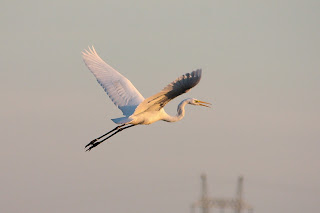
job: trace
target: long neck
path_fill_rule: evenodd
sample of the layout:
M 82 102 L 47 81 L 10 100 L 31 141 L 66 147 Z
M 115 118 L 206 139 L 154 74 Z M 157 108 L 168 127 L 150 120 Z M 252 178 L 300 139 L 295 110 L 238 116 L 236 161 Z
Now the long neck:
M 182 101 L 178 106 L 177 111 L 177 115 L 175 116 L 171 116 L 167 114 L 165 118 L 162 120 L 169 122 L 175 122 L 181 120 L 185 115 L 185 105 L 188 104 L 189 99 L 186 99 Z

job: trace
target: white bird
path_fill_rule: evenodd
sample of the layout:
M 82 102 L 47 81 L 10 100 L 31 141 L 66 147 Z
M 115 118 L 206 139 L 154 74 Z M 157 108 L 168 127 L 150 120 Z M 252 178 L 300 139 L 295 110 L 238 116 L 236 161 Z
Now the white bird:
M 192 98 L 184 99 L 178 106 L 176 116 L 171 116 L 166 113 L 163 107 L 171 100 L 180 95 L 189 91 L 190 89 L 198 84 L 201 78 L 202 69 L 199 69 L 181 76 L 171 83 L 158 93 L 146 99 L 139 92 L 128 79 L 115 70 L 101 59 L 93 47 L 89 48 L 82 53 L 84 61 L 86 65 L 96 78 L 99 83 L 103 88 L 113 102 L 123 113 L 124 117 L 112 119 L 118 126 L 105 134 L 93 140 L 84 147 L 89 151 L 112 136 L 127 128 L 142 124 L 147 125 L 155 122 L 161 120 L 169 122 L 175 122 L 181 120 L 185 115 L 185 105 L 188 104 L 209 107 L 210 103 L 205 102 Z M 107 137 L 99 141 L 99 140 L 107 135 Z M 111 132 L 115 132 L 108 136 Z

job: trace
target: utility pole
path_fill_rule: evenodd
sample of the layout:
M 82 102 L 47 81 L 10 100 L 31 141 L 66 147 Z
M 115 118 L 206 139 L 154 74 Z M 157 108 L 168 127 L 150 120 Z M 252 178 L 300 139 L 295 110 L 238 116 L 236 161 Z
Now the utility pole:
M 236 200 L 235 213 L 241 213 L 242 207 L 242 198 L 243 182 L 243 178 L 241 175 L 238 179 L 237 189 L 236 196 Z
M 243 178 L 241 175 L 238 179 L 237 185 L 236 196 L 234 199 L 216 198 L 211 198 L 208 196 L 207 183 L 206 175 L 202 173 L 201 178 L 202 187 L 200 200 L 199 200 L 195 202 L 191 205 L 191 213 L 195 213 L 195 208 L 197 207 L 201 209 L 203 213 L 209 213 L 209 209 L 212 208 L 218 208 L 222 213 L 227 208 L 232 209 L 236 212 L 234 213 L 241 213 L 243 209 L 244 210 L 248 210 L 249 213 L 253 213 L 253 209 L 252 206 L 247 203 L 243 201 Z
M 201 206 L 202 210 L 202 213 L 209 213 L 209 202 L 207 188 L 207 184 L 206 175 L 204 174 L 201 175 L 202 185 L 202 194 L 201 198 L 202 208 Z

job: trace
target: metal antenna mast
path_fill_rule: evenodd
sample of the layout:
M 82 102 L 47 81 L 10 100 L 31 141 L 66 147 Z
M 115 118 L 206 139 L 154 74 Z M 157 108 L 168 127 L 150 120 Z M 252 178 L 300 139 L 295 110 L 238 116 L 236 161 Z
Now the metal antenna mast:
M 243 189 L 243 178 L 241 175 L 238 179 L 236 194 L 236 195 L 235 199 L 215 198 L 210 198 L 208 197 L 207 184 L 206 176 L 207 175 L 203 174 L 201 175 L 202 187 L 201 196 L 200 200 L 197 201 L 191 205 L 191 213 L 195 213 L 195 209 L 196 207 L 201 208 L 202 212 L 203 213 L 209 213 L 209 209 L 212 208 L 217 208 L 221 210 L 222 213 L 226 208 L 231 209 L 233 209 L 236 213 L 240 213 L 243 211 L 241 210 L 246 210 L 250 213 L 254 212 L 252 206 L 247 203 L 243 201 L 243 195 L 242 197 Z
M 202 213 L 209 213 L 209 200 L 208 196 L 207 187 L 206 175 L 204 174 L 201 175 L 202 185 L 202 193 L 201 200 L 202 204 L 201 209 L 202 207 Z
M 238 179 L 237 189 L 236 196 L 236 200 L 235 213 L 241 213 L 242 207 L 242 196 L 243 182 L 243 178 L 241 175 Z

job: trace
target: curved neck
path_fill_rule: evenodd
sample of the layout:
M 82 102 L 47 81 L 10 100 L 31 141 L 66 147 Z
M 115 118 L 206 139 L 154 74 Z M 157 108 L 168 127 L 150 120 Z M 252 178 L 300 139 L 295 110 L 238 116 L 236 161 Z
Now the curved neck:
M 177 111 L 177 115 L 175 116 L 171 116 L 167 114 L 165 118 L 162 120 L 169 122 L 175 122 L 181 120 L 185 115 L 185 105 L 188 104 L 189 100 L 187 99 L 183 100 L 178 106 Z

